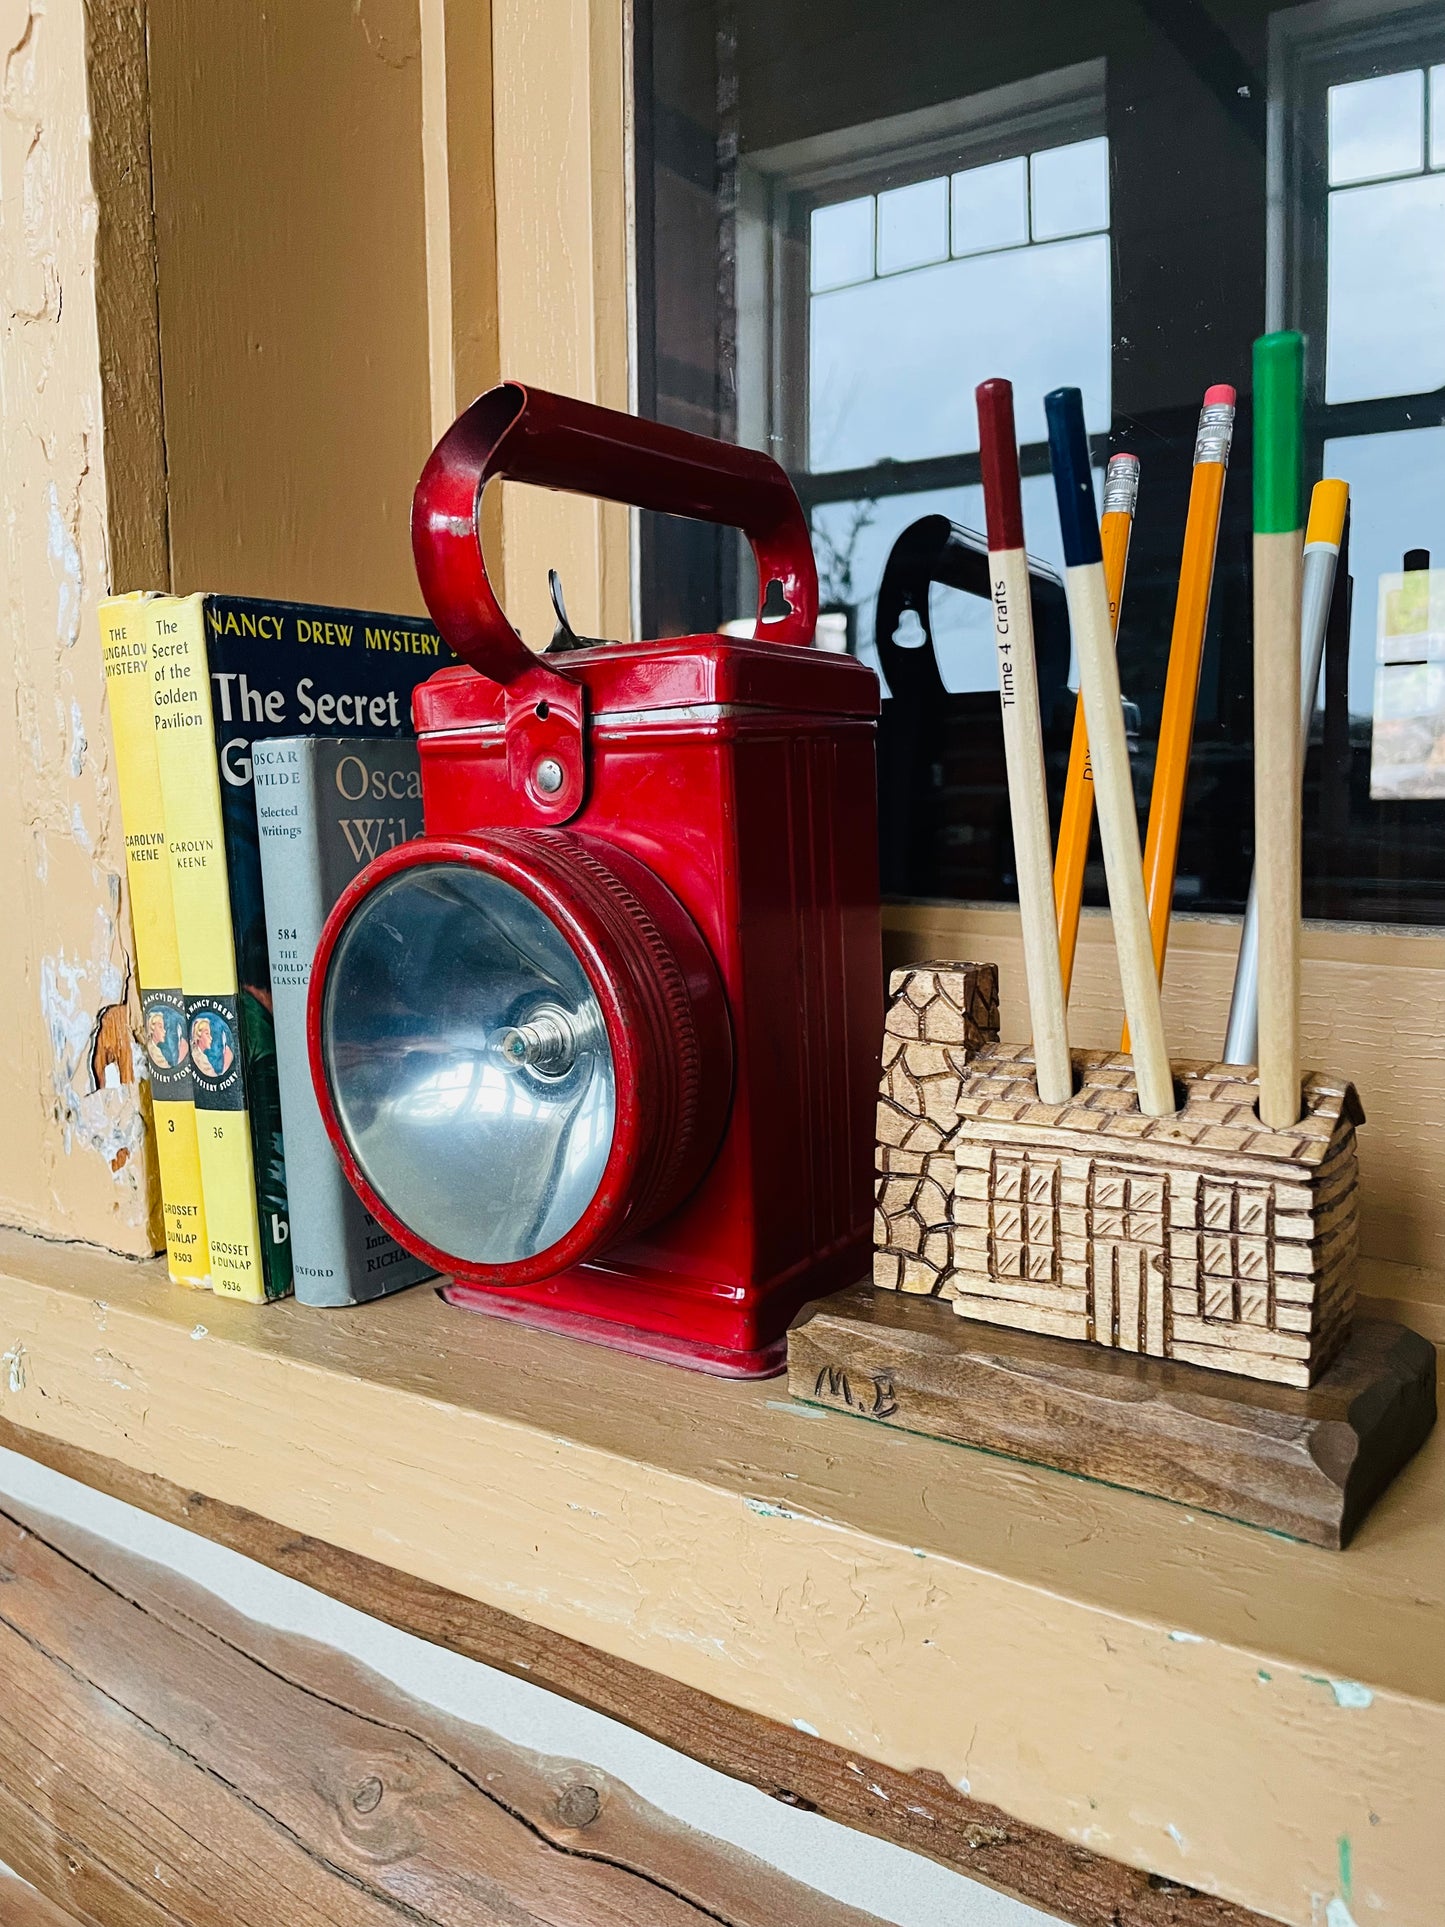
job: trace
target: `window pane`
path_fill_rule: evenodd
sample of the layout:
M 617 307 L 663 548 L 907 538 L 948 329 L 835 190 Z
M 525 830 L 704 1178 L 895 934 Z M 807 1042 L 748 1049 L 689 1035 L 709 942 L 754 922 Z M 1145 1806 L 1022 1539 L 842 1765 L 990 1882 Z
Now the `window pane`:
M 1020 442 L 1045 439 L 1042 395 L 1061 384 L 1081 387 L 1090 431 L 1107 430 L 1110 417 L 1110 263 L 1107 237 L 1094 237 L 956 261 L 819 296 L 812 300 L 808 464 L 816 471 L 974 451 L 979 446 L 973 391 L 979 381 L 999 374 L 1013 380 Z
M 887 274 L 945 260 L 948 254 L 948 179 L 938 178 L 881 193 L 878 197 L 878 273 Z
M 1430 69 L 1430 139 L 1429 165 L 1433 168 L 1445 168 L 1445 64 Z
M 874 641 L 877 591 L 891 547 L 905 528 L 923 516 L 939 514 L 981 532 L 984 528 L 982 489 L 977 485 L 887 497 L 871 503 L 833 503 L 815 508 L 811 520 L 819 559 L 821 600 L 855 602 L 857 609 L 858 655 L 877 669 Z M 990 605 L 981 598 L 935 585 L 931 596 L 930 615 L 939 670 L 946 688 L 951 692 L 996 690 L 998 674 Z M 1049 475 L 1024 476 L 1021 491 L 1027 551 L 1063 574 L 1064 567 L 1053 484 Z M 921 626 L 910 623 L 898 639 L 905 647 L 922 636 Z M 1102 488 L 1102 472 L 1094 471 L 1096 501 Z
M 1435 427 L 1329 440 L 1324 445 L 1324 473 L 1347 480 L 1351 488 L 1350 568 L 1354 581 L 1349 670 L 1349 710 L 1354 716 L 1370 716 L 1373 704 L 1379 576 L 1401 570 L 1404 550 L 1419 547 L 1430 550 L 1434 566 L 1445 566 L 1445 428 Z
M 1036 241 L 1101 230 L 1109 223 L 1108 139 L 1103 137 L 1035 153 L 1031 158 L 1032 234 Z
M 1330 194 L 1329 205 L 1326 401 L 1359 400 L 1433 390 L 1445 382 L 1445 174 L 1433 174 Z
M 873 271 L 874 227 L 874 200 L 871 195 L 813 210 L 810 226 L 810 284 L 813 291 L 832 288 L 871 278 Z
M 1022 244 L 1028 239 L 1027 161 L 1021 157 L 958 173 L 952 177 L 952 251 L 956 256 Z
M 1422 166 L 1423 76 L 1419 69 L 1330 87 L 1328 109 L 1329 176 L 1332 186 L 1418 170 Z

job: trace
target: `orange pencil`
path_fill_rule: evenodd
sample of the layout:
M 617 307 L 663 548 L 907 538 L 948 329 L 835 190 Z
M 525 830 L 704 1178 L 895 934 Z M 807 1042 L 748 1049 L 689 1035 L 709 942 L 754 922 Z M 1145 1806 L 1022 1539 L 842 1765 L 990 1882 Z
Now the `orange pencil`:
M 1094 813 L 1094 787 L 1083 701 L 1077 703 L 1054 868 L 1054 893 L 1065 1001 L 1069 993 L 1081 911 L 1084 878 Z M 1126 567 L 1139 483 L 1139 459 L 1129 453 L 1111 456 L 1106 472 L 1100 532 L 1110 617 L 1116 642 Z
M 1182 818 L 1223 497 L 1235 412 L 1236 390 L 1222 383 L 1206 391 L 1199 421 L 1145 845 L 1144 866 L 1155 966 L 1162 980 L 1169 930 Z M 1129 1049 L 1126 1025 L 1122 1048 Z

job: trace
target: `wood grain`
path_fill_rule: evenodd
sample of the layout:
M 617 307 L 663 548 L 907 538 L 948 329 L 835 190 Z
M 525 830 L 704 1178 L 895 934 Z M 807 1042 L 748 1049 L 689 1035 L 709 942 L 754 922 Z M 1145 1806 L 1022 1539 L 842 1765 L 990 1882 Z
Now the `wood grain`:
M 1119 968 L 1137 1073 L 1141 1108 L 1148 1116 L 1169 1117 L 1176 1108 L 1151 940 L 1136 811 L 1122 711 L 1119 677 L 1102 562 L 1066 570 L 1066 590 L 1079 669 L 1081 698 L 1086 712 L 1095 797 Z
M 1044 1105 L 1031 1073 L 1032 1047 L 991 1043 L 944 1048 L 902 1041 L 928 1025 L 933 1010 L 950 1010 L 942 986 L 995 977 L 991 966 L 935 964 L 892 973 L 893 1001 L 886 1017 L 876 1153 L 875 1284 L 939 1295 L 967 1317 L 1298 1386 L 1313 1384 L 1345 1343 L 1353 1313 L 1358 1193 L 1356 1127 L 1364 1120 L 1353 1086 L 1313 1074 L 1303 1085 L 1303 1116 L 1288 1130 L 1268 1131 L 1259 1122 L 1255 1079 L 1235 1067 L 1175 1061 L 1179 1109 L 1167 1122 L 1142 1116 L 1135 1094 L 1135 1062 L 1122 1054 L 1080 1051 L 1074 1057 L 1076 1095 L 1063 1105 Z
M 1300 948 L 1302 753 L 1300 738 L 1300 611 L 1302 532 L 1259 535 L 1254 536 L 1254 721 L 1255 879 L 1258 889 L 1259 1117 L 1270 1128 L 1287 1129 L 1296 1122 L 1300 1104 Z
M 795 1396 L 903 1429 L 1001 1452 L 1208 1510 L 1333 1549 L 1346 1545 L 1372 1502 L 1428 1435 L 1436 1413 L 1436 1353 L 1429 1341 L 1391 1321 L 1360 1320 L 1347 1348 L 1319 1384 L 1308 1391 L 1264 1384 L 1031 1332 L 998 1328 L 955 1317 L 943 1302 L 857 1287 L 819 1303 L 789 1334 L 789 1386 Z
M 63 1912 L 29 1885 L 0 1871 L 0 1927 L 84 1927 L 73 1914 Z
M 1027 558 L 1021 549 L 990 551 L 989 564 L 993 579 L 993 609 L 1012 834 L 1019 891 L 1032 1036 L 1039 1097 L 1045 1103 L 1064 1103 L 1073 1092 L 1066 1009 L 1053 890 L 1053 862 Z
M 1123 1865 L 1033 1827 L 959 1791 L 934 1772 L 909 1773 L 739 1708 L 503 1612 L 278 1525 L 257 1515 L 0 1421 L 0 1444 L 189 1531 L 193 1531 L 397 1627 L 606 1714 L 792 1807 L 812 1811 L 917 1852 L 1084 1927 L 1259 1927 L 1262 1917 L 1229 1902 Z
M 1360 1139 L 1362 1252 L 1390 1263 L 1445 1271 L 1445 1094 L 1445 936 L 1435 930 L 1307 924 L 1302 929 L 1301 1047 L 1303 1060 L 1356 1083 L 1370 1123 Z M 1020 1043 L 1028 1036 L 1017 909 L 987 905 L 890 903 L 883 906 L 885 963 L 890 970 L 929 957 L 987 957 L 999 965 L 1001 1038 Z M 1174 914 L 1163 991 L 1170 1045 L 1180 1058 L 1213 1059 L 1225 1032 L 1240 932 L 1240 920 Z M 1088 909 L 1082 919 L 1070 1014 L 1073 1045 L 1112 1050 L 1117 1042 L 1122 1004 L 1108 914 Z
M 664 1816 L 590 1765 L 540 1757 L 416 1701 L 360 1665 L 317 1643 L 255 1625 L 194 1584 L 76 1529 L 10 1504 L 0 1511 L 0 1853 L 59 1904 L 112 1927 L 323 1927 L 387 1927 L 403 1919 L 417 1927 L 512 1927 L 572 1920 L 596 1927 L 866 1927 L 873 1921 Z

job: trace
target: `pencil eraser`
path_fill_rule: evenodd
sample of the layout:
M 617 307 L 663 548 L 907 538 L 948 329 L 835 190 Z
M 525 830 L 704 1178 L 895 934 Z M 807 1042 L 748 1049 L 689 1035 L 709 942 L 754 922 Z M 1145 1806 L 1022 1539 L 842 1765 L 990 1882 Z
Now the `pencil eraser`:
M 1237 399 L 1235 387 L 1227 384 L 1216 384 L 1206 390 L 1203 400 L 1203 406 L 1207 407 L 1219 405 L 1235 406 Z

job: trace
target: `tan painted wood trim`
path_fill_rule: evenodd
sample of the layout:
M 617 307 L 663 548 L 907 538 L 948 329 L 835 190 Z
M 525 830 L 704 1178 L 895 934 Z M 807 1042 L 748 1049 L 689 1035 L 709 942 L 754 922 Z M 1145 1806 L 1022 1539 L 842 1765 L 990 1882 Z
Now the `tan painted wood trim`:
M 492 0 L 499 355 L 502 374 L 617 409 L 629 408 L 629 168 L 630 82 L 624 0 Z M 501 495 L 509 616 L 531 644 L 543 647 L 554 628 L 545 573 L 553 565 L 562 572 L 571 619 L 580 632 L 622 639 L 631 633 L 631 578 L 628 511 L 618 506 L 506 485 Z
M 415 1926 L 582 1920 L 604 1927 L 878 1927 L 876 1916 L 841 1906 L 742 1853 L 671 1819 L 590 1764 L 544 1757 L 424 1704 L 340 1653 L 246 1618 L 198 1586 L 81 1530 L 8 1502 L 0 1510 L 0 1565 L 6 1580 L 0 1627 L 0 1845 L 52 1899 L 101 1921 L 144 1927 L 269 1927 L 274 1922 L 386 1927 L 403 1917 Z
M 170 589 L 170 567 L 151 148 L 146 0 L 85 0 L 87 98 L 91 125 L 90 166 L 97 210 L 95 288 L 105 440 L 105 476 L 111 587 Z
M 728 1384 L 454 1312 L 428 1291 L 323 1317 L 287 1303 L 260 1312 L 172 1291 L 157 1268 L 0 1235 L 0 1418 L 304 1532 L 895 1768 L 928 1770 L 1020 1820 L 1103 1854 L 1305 1927 L 1341 1888 L 1339 1841 L 1351 1841 L 1353 1886 L 1403 1927 L 1428 1927 L 1445 1880 L 1445 1537 L 1440 1528 L 1445 1436 L 1438 1433 L 1373 1512 L 1350 1551 L 1338 1556 L 1112 1489 L 795 1406 L 778 1384 Z
M 464 406 L 500 378 L 497 302 L 496 204 L 493 156 L 491 0 L 420 0 L 423 165 L 433 438 L 438 440 Z
M 1303 1067 L 1349 1078 L 1358 1089 L 1368 1120 L 1359 1137 L 1362 1249 L 1369 1257 L 1445 1273 L 1445 1096 L 1445 932 L 1310 922 L 1302 927 L 1301 1026 Z M 933 958 L 999 963 L 1001 1034 L 1006 1043 L 1027 1039 L 1027 1013 L 1018 912 L 1011 906 L 949 903 L 888 903 L 882 911 L 886 965 Z M 1173 1058 L 1217 1059 L 1225 1035 L 1240 922 L 1175 914 L 1163 987 L 1166 1035 Z M 1082 1048 L 1117 1049 L 1122 1006 L 1108 913 L 1086 911 L 1081 923 L 1069 1015 L 1071 1042 Z

